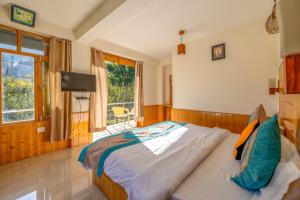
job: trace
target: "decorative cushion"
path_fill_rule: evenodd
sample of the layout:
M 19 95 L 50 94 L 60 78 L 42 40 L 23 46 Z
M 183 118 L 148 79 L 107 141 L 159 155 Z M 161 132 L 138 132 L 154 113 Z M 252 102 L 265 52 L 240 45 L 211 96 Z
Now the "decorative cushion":
M 285 196 L 293 197 L 294 195 L 300 195 L 300 190 L 295 190 L 296 188 L 300 186 L 300 171 L 292 161 L 291 161 L 283 163 L 281 161 L 277 166 L 277 167 L 271 180 L 267 187 L 260 189 L 260 191 L 259 192 L 255 192 L 251 199 L 252 200 L 282 200 L 285 194 Z M 297 197 L 299 198 L 287 198 L 290 200 L 300 200 L 299 196 Z M 298 179 L 298 184 L 297 182 Z
M 254 131 L 258 124 L 258 120 L 253 120 L 243 131 L 240 135 L 239 139 L 237 141 L 234 146 L 234 148 L 233 155 L 235 159 L 240 160 L 241 158 L 242 152 L 246 143 L 248 139 Z
M 260 125 L 265 121 L 267 120 L 267 116 L 264 108 L 262 104 L 260 104 L 250 116 L 249 121 L 248 119 L 248 123 L 249 125 L 252 121 L 257 120 L 258 120 L 258 121 Z
M 271 179 L 278 163 L 280 160 L 281 149 L 280 136 L 280 132 L 277 117 L 275 114 L 273 117 L 265 122 L 255 130 L 248 140 L 243 151 L 242 156 L 242 161 L 240 173 L 230 179 L 243 188 L 251 191 L 255 191 L 267 185 Z

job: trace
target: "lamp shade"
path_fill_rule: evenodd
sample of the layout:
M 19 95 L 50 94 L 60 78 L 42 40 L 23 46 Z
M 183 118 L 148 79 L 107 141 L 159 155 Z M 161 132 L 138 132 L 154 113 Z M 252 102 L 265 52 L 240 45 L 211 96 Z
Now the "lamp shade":
M 187 53 L 186 52 L 185 44 L 179 44 L 178 47 L 178 55 L 183 54 Z

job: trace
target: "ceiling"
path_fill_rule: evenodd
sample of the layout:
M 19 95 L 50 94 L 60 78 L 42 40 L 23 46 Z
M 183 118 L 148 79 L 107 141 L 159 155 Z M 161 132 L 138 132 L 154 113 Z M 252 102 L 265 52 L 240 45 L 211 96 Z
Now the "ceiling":
M 179 41 L 178 31 L 185 28 L 187 35 L 183 38 L 186 42 L 202 36 L 231 28 L 240 25 L 245 24 L 260 18 L 265 17 L 270 14 L 273 4 L 273 0 L 252 0 L 250 1 L 240 0 L 152 0 L 128 0 L 116 9 L 100 23 L 95 26 L 91 31 L 86 34 L 89 41 L 100 38 L 151 56 L 158 59 L 162 59 L 171 56 L 171 50 Z M 124 10 L 128 10 L 127 14 Z
M 99 7 L 104 0 L 0 0 L 0 6 L 9 6 L 10 3 L 16 4 L 23 7 L 33 10 L 37 13 L 37 18 L 41 18 L 45 21 L 58 25 L 62 26 L 69 29 L 73 29 L 79 25 L 81 21 L 93 12 L 95 8 Z
M 31 9 L 37 11 L 37 16 L 47 21 L 73 30 L 76 39 L 82 42 L 91 44 L 98 39 L 105 40 L 145 54 L 158 59 L 166 58 L 171 56 L 171 51 L 179 41 L 178 31 L 184 28 L 187 32 L 183 41 L 188 41 L 237 26 L 265 17 L 270 14 L 273 4 L 273 0 L 252 0 L 248 1 L 242 0 L 26 0 L 1 0 L 0 5 L 5 5 L 9 3 L 14 3 Z

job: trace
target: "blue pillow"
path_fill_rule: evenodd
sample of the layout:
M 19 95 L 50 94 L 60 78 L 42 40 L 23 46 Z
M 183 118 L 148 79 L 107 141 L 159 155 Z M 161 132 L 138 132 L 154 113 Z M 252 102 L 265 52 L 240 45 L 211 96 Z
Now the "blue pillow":
M 280 132 L 277 116 L 275 114 L 272 118 L 264 122 L 251 136 L 248 140 L 242 154 L 241 169 L 240 173 L 235 176 L 230 179 L 243 188 L 251 191 L 255 191 L 266 186 L 270 181 L 277 166 L 280 160 L 281 151 Z

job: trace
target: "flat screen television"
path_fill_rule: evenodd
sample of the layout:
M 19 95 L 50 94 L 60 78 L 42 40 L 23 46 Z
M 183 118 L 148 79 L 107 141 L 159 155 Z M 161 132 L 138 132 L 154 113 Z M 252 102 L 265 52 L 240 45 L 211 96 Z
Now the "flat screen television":
M 64 91 L 84 92 L 95 92 L 96 90 L 96 77 L 95 75 L 79 73 L 62 71 L 61 74 L 61 90 Z

